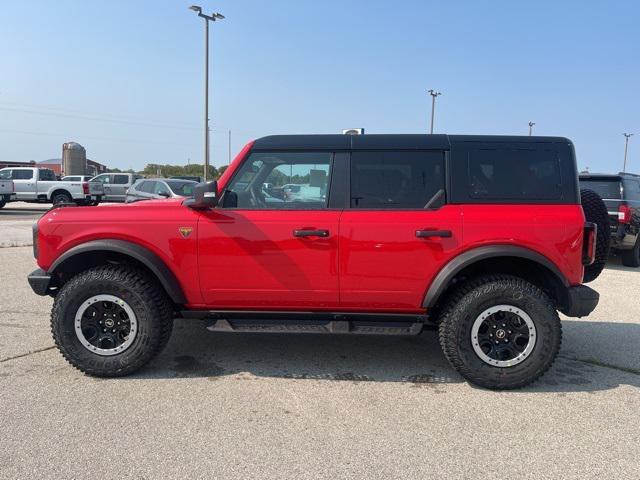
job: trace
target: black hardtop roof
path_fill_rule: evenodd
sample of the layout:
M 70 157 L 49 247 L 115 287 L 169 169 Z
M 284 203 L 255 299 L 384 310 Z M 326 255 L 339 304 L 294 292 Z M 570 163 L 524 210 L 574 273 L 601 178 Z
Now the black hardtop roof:
M 253 150 L 297 150 L 304 149 L 367 150 L 371 149 L 410 150 L 449 149 L 452 143 L 467 142 L 500 143 L 512 142 L 525 143 L 572 143 L 568 139 L 561 137 L 523 136 L 477 135 L 416 134 L 375 134 L 353 135 L 327 134 L 329 135 L 315 134 L 313 135 L 275 135 L 263 137 L 256 140 L 253 146 Z

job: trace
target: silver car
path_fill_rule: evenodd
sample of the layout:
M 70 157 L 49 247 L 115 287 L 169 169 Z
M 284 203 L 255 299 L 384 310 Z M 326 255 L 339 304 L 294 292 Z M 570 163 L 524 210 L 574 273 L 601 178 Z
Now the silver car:
M 192 196 L 194 188 L 198 182 L 188 180 L 168 179 L 157 178 L 159 179 L 141 179 L 134 183 L 128 190 L 126 194 L 125 202 L 129 203 L 143 200 L 169 198 L 179 198 Z

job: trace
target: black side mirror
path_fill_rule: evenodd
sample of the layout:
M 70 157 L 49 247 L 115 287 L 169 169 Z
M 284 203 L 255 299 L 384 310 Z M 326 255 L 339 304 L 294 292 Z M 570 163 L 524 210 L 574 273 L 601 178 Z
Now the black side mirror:
M 198 210 L 208 209 L 216 207 L 218 203 L 217 188 L 217 181 L 198 183 L 194 188 L 193 197 L 185 200 L 184 205 L 190 208 Z
M 159 193 L 158 194 L 158 195 L 165 198 L 169 198 L 170 196 L 169 192 L 163 191 Z

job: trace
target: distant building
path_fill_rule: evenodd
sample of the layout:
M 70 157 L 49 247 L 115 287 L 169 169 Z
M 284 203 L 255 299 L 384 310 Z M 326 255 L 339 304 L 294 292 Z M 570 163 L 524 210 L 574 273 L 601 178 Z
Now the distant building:
M 62 158 L 56 158 L 54 159 L 50 159 L 39 162 L 38 165 L 44 168 L 48 168 L 54 171 L 56 175 L 61 175 L 62 171 Z M 90 159 L 87 159 L 87 175 L 95 176 L 96 175 L 107 172 L 107 166 L 94 161 Z
M 34 167 L 37 163 L 34 161 L 25 162 L 9 161 L 0 161 L 0 170 L 1 168 L 12 167 Z

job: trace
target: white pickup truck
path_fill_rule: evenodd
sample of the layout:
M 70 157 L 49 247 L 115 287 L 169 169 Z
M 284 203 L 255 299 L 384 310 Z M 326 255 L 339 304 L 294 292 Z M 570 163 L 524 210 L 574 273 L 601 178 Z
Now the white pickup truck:
M 53 171 L 49 169 L 25 167 L 8 167 L 0 170 L 0 180 L 12 180 L 15 196 L 11 201 L 21 201 L 58 204 L 74 202 L 80 205 L 97 205 L 102 199 L 104 192 L 103 186 L 99 183 L 74 181 L 58 181 Z
M 6 203 L 10 201 L 15 200 L 15 197 L 13 181 L 9 179 L 0 179 L 0 209 L 4 207 Z

